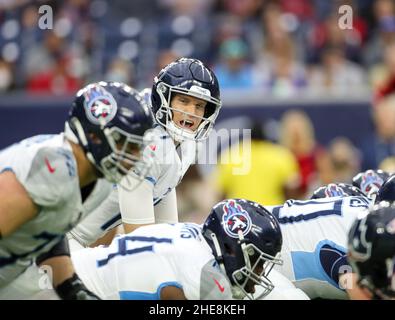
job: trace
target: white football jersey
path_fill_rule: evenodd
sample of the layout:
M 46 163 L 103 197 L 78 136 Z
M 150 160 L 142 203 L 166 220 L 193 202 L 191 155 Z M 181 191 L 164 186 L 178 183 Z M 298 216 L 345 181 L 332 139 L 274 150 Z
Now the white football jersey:
M 351 271 L 346 269 L 342 269 L 345 259 L 347 244 L 348 231 L 354 221 L 358 216 L 366 215 L 371 201 L 364 197 L 334 197 L 332 198 L 318 199 L 302 201 L 288 200 L 283 206 L 265 207 L 277 217 L 280 224 L 283 238 L 283 244 L 281 254 L 284 263 L 282 266 L 276 265 L 275 268 L 289 279 L 294 282 L 295 286 L 305 291 L 310 298 L 346 298 L 347 296 L 345 292 L 334 279 L 337 279 L 339 272 Z
M 161 289 L 167 286 L 174 286 L 182 288 L 187 299 L 232 299 L 230 284 L 216 262 L 209 246 L 204 239 L 201 232 L 201 226 L 193 223 L 178 223 L 176 224 L 158 224 L 141 227 L 131 233 L 115 237 L 110 247 L 102 246 L 94 248 L 87 248 L 72 252 L 71 256 L 76 272 L 87 287 L 89 289 L 103 299 L 140 300 L 160 299 Z
M 287 278 L 276 270 L 272 269 L 268 276 L 269 280 L 270 279 L 274 286 L 273 290 L 267 295 L 260 299 L 264 300 L 309 300 L 309 297 L 300 289 L 296 288 L 294 284 Z M 262 294 L 263 288 L 258 286 L 255 289 L 254 298 L 258 297 Z M 247 298 L 244 299 L 247 300 Z
M 176 147 L 173 140 L 162 126 L 157 125 L 153 130 L 154 136 L 154 143 L 150 145 L 150 152 L 154 157 L 153 164 L 149 173 L 145 178 L 145 184 L 146 188 L 152 188 L 152 192 L 147 192 L 152 195 L 154 199 L 143 199 L 139 198 L 139 203 L 133 203 L 130 210 L 139 213 L 141 220 L 136 221 L 136 217 L 128 217 L 126 213 L 120 210 L 118 191 L 116 186 L 108 199 L 97 209 L 73 229 L 70 235 L 84 246 L 86 246 L 94 242 L 108 231 L 121 223 L 123 218 L 128 223 L 132 223 L 127 220 L 131 218 L 134 223 L 140 222 L 146 224 L 157 222 L 177 222 L 177 212 L 176 208 L 172 211 L 175 216 L 172 220 L 166 217 L 161 217 L 158 208 L 162 205 L 160 201 L 166 201 L 165 197 L 171 192 L 175 192 L 175 188 L 181 181 L 184 175 L 191 164 L 195 163 L 196 155 L 196 142 L 188 140 L 183 142 Z M 154 207 L 155 217 L 151 217 L 143 207 L 148 205 L 141 202 L 149 202 L 149 205 Z
M 41 135 L 29 138 L 0 151 L 0 172 L 12 171 L 23 186 L 39 209 L 37 216 L 24 224 L 9 236 L 0 239 L 0 287 L 12 281 L 29 266 L 34 258 L 51 248 L 83 218 L 103 201 L 108 195 L 111 189 L 111 185 L 103 179 L 99 179 L 88 198 L 82 203 L 76 162 L 70 145 L 61 133 L 57 135 Z

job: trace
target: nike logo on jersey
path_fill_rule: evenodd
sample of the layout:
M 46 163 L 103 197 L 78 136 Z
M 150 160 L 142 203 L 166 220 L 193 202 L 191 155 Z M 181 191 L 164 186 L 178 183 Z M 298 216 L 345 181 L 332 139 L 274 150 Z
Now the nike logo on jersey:
M 225 288 L 221 285 L 217 279 L 213 278 L 214 281 L 217 286 L 221 292 L 224 292 Z
M 47 158 L 45 158 L 45 163 L 48 169 L 51 174 L 55 172 L 56 169 L 51 166 Z

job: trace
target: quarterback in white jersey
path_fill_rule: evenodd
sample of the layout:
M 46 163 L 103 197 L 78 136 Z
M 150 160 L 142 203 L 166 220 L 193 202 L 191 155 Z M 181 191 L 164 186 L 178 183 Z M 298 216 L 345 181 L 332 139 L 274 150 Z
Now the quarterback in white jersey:
M 125 231 L 129 232 L 142 225 L 156 223 L 173 223 L 178 222 L 178 214 L 175 188 L 180 182 L 191 164 L 195 163 L 197 152 L 197 143 L 207 137 L 211 130 L 218 115 L 221 105 L 219 87 L 217 79 L 213 72 L 200 61 L 195 59 L 181 58 L 163 68 L 155 79 L 151 95 L 151 106 L 157 122 L 154 130 L 155 142 L 151 144 L 149 152 L 153 154 L 153 163 L 149 175 L 145 175 L 145 179 L 135 190 L 115 189 L 109 199 L 71 232 L 71 236 L 84 246 L 91 244 L 111 229 L 123 222 Z
M 152 128 L 153 120 L 150 111 L 137 92 L 123 84 L 102 82 L 87 86 L 77 94 L 66 125 L 68 129 L 65 134 L 36 136 L 22 141 L 5 149 L 0 152 L 0 216 L 0 291 L 25 271 L 36 259 L 42 262 L 51 259 L 55 267 L 61 258 L 67 258 L 68 253 L 62 241 L 65 234 L 104 200 L 111 190 L 111 183 L 118 183 L 136 164 L 143 165 L 140 160 L 140 150 L 143 146 L 143 136 L 148 129 Z M 59 274 L 55 274 L 55 284 L 62 293 L 65 298 L 77 298 L 61 288 L 70 287 L 69 280 L 76 280 L 70 263 L 71 270 L 64 267 Z
M 203 299 L 260 298 L 269 294 L 273 289 L 273 284 L 268 277 L 274 264 L 280 263 L 276 256 L 281 248 L 281 232 L 278 224 L 273 216 L 257 204 L 249 201 L 232 199 L 222 201 L 214 207 L 203 226 L 191 223 L 161 224 L 141 227 L 129 234 L 117 236 L 109 247 L 101 246 L 94 248 L 87 248 L 72 252 L 72 260 L 78 274 L 89 289 L 103 299 Z M 254 296 L 255 287 L 259 288 L 260 296 Z
M 371 200 L 363 196 L 341 197 L 326 198 L 301 201 L 289 200 L 281 206 L 266 207 L 277 219 L 280 225 L 283 237 L 283 244 L 281 252 L 281 257 L 284 263 L 275 267 L 280 272 L 293 282 L 295 286 L 305 291 L 310 298 L 317 298 L 342 299 L 347 298 L 347 294 L 339 285 L 339 274 L 350 271 L 346 258 L 347 235 L 351 225 L 358 216 L 367 215 Z
M 194 163 L 196 155 L 196 142 L 187 140 L 180 144 L 177 148 L 168 133 L 161 127 L 157 125 L 150 133 L 153 140 L 149 147 L 149 151 L 151 155 L 151 164 L 149 173 L 136 189 L 130 191 L 119 188 L 115 184 L 109 197 L 85 219 L 78 224 L 69 234 L 83 246 L 87 246 L 93 243 L 111 229 L 123 223 L 136 224 L 167 223 L 177 222 L 178 218 L 175 187 L 176 187 L 191 164 Z M 129 205 L 120 210 L 119 193 L 123 195 L 127 195 L 123 204 Z M 135 219 L 128 220 L 130 211 L 133 211 Z

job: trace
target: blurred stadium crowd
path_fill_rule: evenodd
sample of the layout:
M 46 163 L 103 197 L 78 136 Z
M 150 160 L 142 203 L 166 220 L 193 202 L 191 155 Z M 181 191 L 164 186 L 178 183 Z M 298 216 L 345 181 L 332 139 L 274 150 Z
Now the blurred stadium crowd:
M 178 56 L 193 56 L 210 64 L 218 76 L 222 89 L 256 88 L 280 97 L 292 96 L 301 91 L 319 95 L 343 95 L 385 85 L 395 71 L 395 6 L 392 0 L 295 0 L 291 1 L 281 0 L 135 0 L 131 1 L 113 0 L 81 0 L 49 1 L 9 0 L 0 2 L 0 91 L 5 92 L 20 89 L 33 93 L 56 94 L 73 94 L 82 84 L 99 79 L 123 81 L 139 88 L 151 85 L 153 75 L 163 66 Z M 38 7 L 43 4 L 51 5 L 54 15 L 53 30 L 42 30 L 38 28 Z M 339 29 L 339 7 L 344 4 L 353 6 L 353 29 Z

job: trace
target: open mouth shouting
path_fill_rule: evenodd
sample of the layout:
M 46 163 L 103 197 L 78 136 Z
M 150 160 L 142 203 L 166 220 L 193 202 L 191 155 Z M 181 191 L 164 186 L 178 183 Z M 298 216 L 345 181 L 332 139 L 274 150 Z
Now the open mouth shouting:
M 190 130 L 190 131 L 194 131 L 195 129 L 195 121 L 194 121 L 190 119 L 183 119 L 185 120 L 180 120 L 177 124 L 180 128 L 184 128 Z

